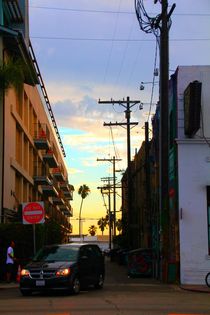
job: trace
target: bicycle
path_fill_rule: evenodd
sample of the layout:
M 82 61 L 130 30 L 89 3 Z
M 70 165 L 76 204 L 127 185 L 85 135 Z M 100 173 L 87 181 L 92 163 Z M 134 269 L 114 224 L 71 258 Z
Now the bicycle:
M 207 274 L 205 278 L 205 281 L 207 286 L 210 287 L 210 272 L 208 273 Z

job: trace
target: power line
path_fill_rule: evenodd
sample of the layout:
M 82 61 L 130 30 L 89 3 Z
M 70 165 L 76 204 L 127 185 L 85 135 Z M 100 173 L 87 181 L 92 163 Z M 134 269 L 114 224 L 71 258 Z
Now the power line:
M 104 84 L 106 79 L 108 70 L 110 63 L 111 58 L 113 49 L 113 43 L 116 36 L 117 27 L 119 18 L 119 14 L 118 14 L 116 19 L 114 28 L 112 41 L 110 51 L 109 49 L 109 53 L 108 57 L 105 71 L 104 75 L 103 84 Z M 118 11 L 120 11 L 121 4 L 121 0 L 120 0 L 118 8 Z
M 157 66 L 156 63 L 157 65 L 157 51 L 158 43 L 156 39 L 155 57 L 154 64 L 153 73 L 152 88 L 150 103 L 149 111 L 148 115 L 147 122 L 149 122 L 149 119 L 151 114 L 151 110 L 153 102 L 154 91 L 155 83 L 155 70 Z
M 122 39 L 118 38 L 114 39 L 110 38 L 93 38 L 75 37 L 59 37 L 41 36 L 31 36 L 29 37 L 34 39 L 49 40 L 61 40 L 80 41 L 96 41 L 107 42 L 111 41 L 116 42 L 153 42 L 156 40 L 154 39 Z M 175 38 L 174 39 L 170 39 L 170 42 L 176 42 L 203 41 L 210 41 L 210 38 L 183 38 L 179 39 Z
M 64 8 L 54 7 L 40 6 L 36 6 L 30 5 L 29 8 L 36 9 L 52 10 L 61 11 L 81 12 L 88 13 L 95 13 L 114 14 L 122 14 L 135 15 L 135 13 L 131 11 L 121 11 L 103 10 L 84 9 L 70 8 Z M 205 16 L 210 16 L 210 13 L 174 13 L 174 16 L 193 16 L 191 17 L 198 16 L 202 17 Z M 155 15 L 156 15 L 156 13 L 150 13 L 148 14 Z
M 121 62 L 120 63 L 120 67 L 116 78 L 115 81 L 113 89 L 112 95 L 114 95 L 114 90 L 116 90 L 117 85 L 119 81 L 120 76 L 123 68 L 124 63 L 127 53 L 128 48 L 129 46 L 129 42 L 127 41 L 124 47 L 122 54 Z M 129 39 L 130 39 L 132 32 L 134 24 L 134 18 L 130 28 L 129 33 Z

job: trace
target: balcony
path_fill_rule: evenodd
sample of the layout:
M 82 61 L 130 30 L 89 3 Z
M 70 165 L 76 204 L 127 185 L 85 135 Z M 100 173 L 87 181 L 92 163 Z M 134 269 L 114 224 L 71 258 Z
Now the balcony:
M 42 135 L 44 136 L 39 135 L 37 138 L 34 138 L 34 143 L 35 147 L 39 150 L 49 150 L 50 148 L 50 143 L 46 137 L 47 136 Z
M 35 175 L 37 176 L 33 176 L 34 182 L 36 185 L 40 185 L 45 186 L 52 185 L 52 183 L 48 177 L 44 175 L 45 176 L 41 176 Z
M 35 125 L 34 123 L 34 143 L 35 147 L 39 150 L 49 150 L 51 148 L 49 140 L 49 132 L 48 128 L 46 124 L 40 124 L 36 123 Z
M 48 164 L 50 168 L 57 168 L 58 166 L 58 162 L 55 155 L 54 154 L 52 150 L 48 150 L 43 156 L 43 158 L 44 162 Z
M 53 185 L 42 185 L 42 191 L 44 196 L 47 197 L 56 197 L 58 196 L 58 192 L 57 191 Z
M 63 191 L 63 193 L 64 197 L 68 200 L 73 200 L 73 192 L 71 191 Z
M 72 217 L 73 215 L 73 211 L 71 206 L 66 204 L 59 206 L 60 209 L 63 213 L 65 215 L 68 217 Z
M 52 197 L 52 201 L 54 205 L 56 205 L 61 206 L 65 204 L 64 200 L 62 200 L 64 199 L 59 196 L 55 197 Z
M 72 185 L 68 184 L 68 182 L 66 181 L 64 182 L 60 182 L 60 188 L 63 192 L 63 194 L 67 200 L 73 200 L 73 195 L 74 187 Z
M 24 21 L 22 13 L 18 3 L 18 0 L 6 0 L 8 1 L 4 1 L 4 3 L 7 15 L 8 15 L 11 22 L 16 24 L 19 23 L 23 23 Z
M 59 182 L 64 182 L 65 180 L 64 176 L 60 168 L 61 167 L 56 167 L 58 168 L 53 168 L 52 173 L 53 177 Z

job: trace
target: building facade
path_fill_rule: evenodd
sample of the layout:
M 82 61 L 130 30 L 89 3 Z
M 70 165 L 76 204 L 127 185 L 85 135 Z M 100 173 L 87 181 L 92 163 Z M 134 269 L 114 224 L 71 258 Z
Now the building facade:
M 169 282 L 180 281 L 181 284 L 205 284 L 205 276 L 209 270 L 210 258 L 210 141 L 210 109 L 209 105 L 210 93 L 209 89 L 210 75 L 210 66 L 179 66 L 169 81 L 169 115 L 168 119 L 169 125 L 168 133 L 169 137 L 168 153 L 168 191 L 169 209 L 167 217 L 162 213 L 159 202 L 160 198 L 159 159 L 159 145 L 161 140 L 159 136 L 160 116 L 159 103 L 152 121 L 153 136 L 149 142 L 149 155 L 146 155 L 145 145 L 146 141 L 142 145 L 132 161 L 132 214 L 136 213 L 135 220 L 135 229 L 138 235 L 133 234 L 135 247 L 152 247 L 154 254 L 153 275 L 160 279 L 165 279 Z M 122 189 L 123 203 L 122 210 L 126 214 L 126 177 L 123 191 Z M 162 224 L 168 226 L 167 242 L 163 243 Z M 150 174 L 148 184 L 146 166 L 149 159 Z M 147 187 L 149 183 L 150 188 L 149 203 L 148 202 Z M 165 252 L 162 244 L 168 244 Z M 167 257 L 163 257 L 164 252 L 168 253 Z M 163 259 L 167 262 L 163 267 Z
M 175 98 L 176 110 L 171 116 L 175 117 L 176 125 L 176 139 L 177 153 L 174 154 L 176 167 L 177 181 L 177 198 L 180 247 L 179 246 L 180 258 L 180 280 L 182 284 L 205 284 L 205 275 L 209 272 L 210 256 L 210 212 L 209 208 L 210 174 L 210 127 L 209 123 L 210 119 L 210 109 L 209 105 L 210 95 L 209 87 L 210 79 L 210 66 L 183 66 L 177 68 L 173 78 L 173 86 L 175 86 Z
M 74 187 L 69 184 L 67 169 L 64 158 L 65 153 L 53 113 L 30 40 L 28 34 L 28 1 L 4 1 L 0 0 L 0 60 L 3 65 L 21 63 L 24 75 L 22 87 L 19 91 L 12 85 L 7 89 L 2 85 L 0 91 L 1 96 L 0 100 L 1 120 L 0 124 L 1 132 L 1 139 L 0 143 L 1 147 L 1 183 L 0 187 L 1 203 L 0 207 L 1 223 L 12 222 L 21 208 L 23 202 L 43 201 L 45 209 L 45 220 L 53 220 L 60 225 L 67 237 L 71 232 L 70 218 L 73 214 L 70 202 L 72 200 Z

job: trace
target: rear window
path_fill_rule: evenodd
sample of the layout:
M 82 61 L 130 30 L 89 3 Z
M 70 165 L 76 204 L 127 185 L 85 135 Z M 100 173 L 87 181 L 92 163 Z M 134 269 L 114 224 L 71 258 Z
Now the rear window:
M 74 247 L 66 246 L 52 246 L 48 247 L 45 247 L 38 251 L 38 253 L 34 256 L 33 260 L 36 261 L 47 261 L 45 262 L 54 261 L 76 261 L 77 259 L 79 248 L 75 246 Z

